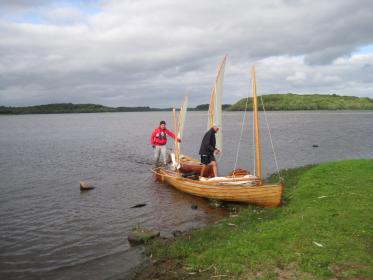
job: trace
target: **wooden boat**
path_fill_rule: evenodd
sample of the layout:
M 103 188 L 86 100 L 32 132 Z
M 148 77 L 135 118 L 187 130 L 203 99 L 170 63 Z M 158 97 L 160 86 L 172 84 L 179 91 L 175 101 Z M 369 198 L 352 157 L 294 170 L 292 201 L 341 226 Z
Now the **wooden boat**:
M 216 180 L 209 179 L 205 181 L 188 179 L 183 177 L 181 172 L 167 170 L 164 168 L 160 167 L 154 170 L 156 178 L 159 182 L 166 183 L 175 188 L 183 192 L 193 195 L 206 198 L 219 200 L 253 204 L 261 206 L 274 208 L 281 205 L 281 199 L 284 187 L 283 184 L 271 184 L 261 185 L 261 181 L 258 177 L 249 179 L 240 177 L 227 178 Z
M 255 71 L 253 66 L 252 73 L 252 81 L 255 133 L 255 143 L 256 153 L 255 157 L 256 175 L 234 174 L 226 177 L 208 178 L 200 178 L 196 181 L 185 177 L 184 173 L 180 169 L 175 171 L 168 170 L 164 167 L 160 167 L 153 170 L 157 180 L 161 182 L 166 183 L 179 190 L 189 194 L 201 197 L 226 201 L 230 201 L 248 203 L 266 207 L 277 207 L 281 205 L 282 194 L 285 186 L 281 183 L 271 184 L 264 184 L 261 178 L 260 147 L 258 117 L 258 111 L 256 90 Z M 197 164 L 195 160 L 187 158 L 186 162 L 190 162 L 195 165 Z M 174 114 L 175 131 L 177 131 L 176 118 L 175 109 Z M 176 143 L 176 152 L 178 147 Z
M 179 171 L 183 173 L 195 173 L 199 174 L 201 173 L 202 165 L 199 161 L 195 159 L 185 155 L 184 155 L 180 157 L 180 167 Z M 213 173 L 212 166 L 209 165 L 205 167 L 204 174 L 200 174 L 204 177 L 212 177 L 213 175 Z

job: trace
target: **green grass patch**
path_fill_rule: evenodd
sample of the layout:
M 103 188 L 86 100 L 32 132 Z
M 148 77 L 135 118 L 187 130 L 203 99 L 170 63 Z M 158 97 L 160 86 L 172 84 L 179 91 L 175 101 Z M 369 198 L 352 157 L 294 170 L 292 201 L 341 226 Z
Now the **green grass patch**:
M 303 272 L 299 278 L 323 278 L 340 277 L 344 278 L 355 277 L 373 277 L 373 160 L 350 160 L 323 164 L 282 171 L 281 176 L 284 177 L 286 188 L 284 196 L 285 205 L 277 209 L 267 209 L 256 207 L 249 207 L 241 210 L 239 216 L 225 219 L 218 223 L 190 233 L 165 246 L 161 241 L 149 243 L 147 249 L 156 260 L 172 260 L 182 264 L 187 271 L 204 271 L 212 267 L 211 274 L 225 274 L 236 277 L 245 277 L 251 275 L 260 279 L 280 279 L 280 274 L 288 269 L 293 276 Z M 268 179 L 274 181 L 275 175 Z

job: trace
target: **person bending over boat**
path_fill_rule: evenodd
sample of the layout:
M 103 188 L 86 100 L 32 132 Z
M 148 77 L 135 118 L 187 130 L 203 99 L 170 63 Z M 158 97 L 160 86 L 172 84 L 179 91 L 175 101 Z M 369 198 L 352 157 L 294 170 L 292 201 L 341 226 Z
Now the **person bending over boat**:
M 156 163 L 158 163 L 159 162 L 160 154 L 162 154 L 162 158 L 165 165 L 167 164 L 166 146 L 167 142 L 167 135 L 168 135 L 174 139 L 177 137 L 170 131 L 166 128 L 166 123 L 165 121 L 161 121 L 159 127 L 156 128 L 151 135 L 150 140 L 152 146 L 154 150 L 154 155 Z M 177 138 L 177 141 L 181 142 L 181 138 Z
M 215 135 L 217 131 L 218 133 L 219 128 L 215 125 L 213 125 L 205 134 L 202 140 L 202 142 L 200 148 L 199 153 L 201 157 L 201 164 L 203 164 L 200 175 L 202 178 L 207 165 L 212 165 L 213 172 L 213 176 L 216 177 L 218 176 L 217 167 L 217 163 L 215 159 L 214 154 L 218 154 L 220 151 L 216 147 L 216 139 Z

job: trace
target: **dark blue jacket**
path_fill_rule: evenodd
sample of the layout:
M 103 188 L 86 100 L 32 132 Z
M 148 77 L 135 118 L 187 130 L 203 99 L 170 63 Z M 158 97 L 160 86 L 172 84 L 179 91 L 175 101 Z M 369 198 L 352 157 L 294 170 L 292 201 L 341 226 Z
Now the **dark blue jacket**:
M 215 130 L 212 128 L 206 132 L 202 140 L 202 141 L 199 152 L 200 155 L 213 155 L 216 148 L 216 143 Z

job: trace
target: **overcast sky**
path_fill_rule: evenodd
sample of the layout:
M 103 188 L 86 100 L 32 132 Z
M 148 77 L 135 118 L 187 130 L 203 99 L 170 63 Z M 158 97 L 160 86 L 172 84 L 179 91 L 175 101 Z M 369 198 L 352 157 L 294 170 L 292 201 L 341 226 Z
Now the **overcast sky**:
M 192 106 L 208 102 L 220 61 L 227 53 L 228 59 L 225 75 L 223 103 L 233 103 L 248 95 L 250 87 L 250 67 L 255 63 L 258 94 L 279 93 L 313 93 L 349 95 L 373 98 L 373 1 L 369 0 L 270 0 L 266 1 L 232 0 L 203 1 L 199 0 L 114 0 L 104 1 L 0 0 L 0 105 L 17 106 L 63 102 L 82 103 L 94 103 L 112 106 L 140 106 L 167 107 L 181 104 L 184 95 L 188 95 Z

